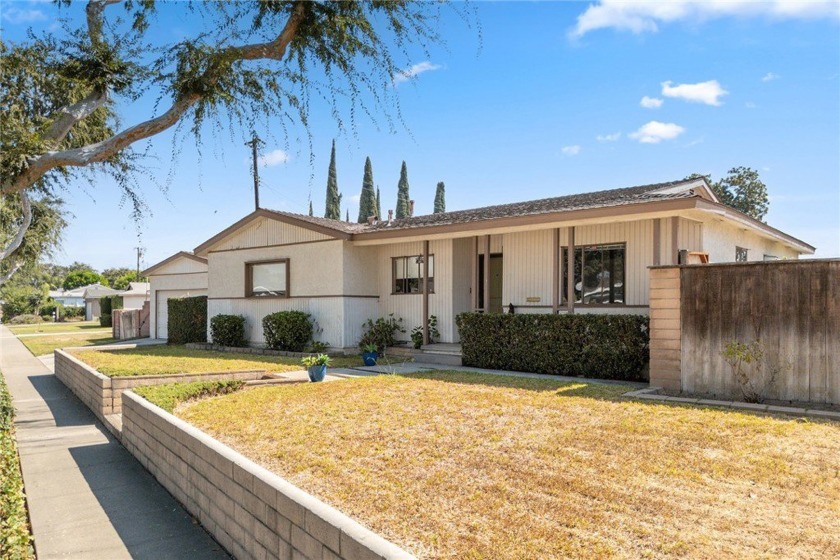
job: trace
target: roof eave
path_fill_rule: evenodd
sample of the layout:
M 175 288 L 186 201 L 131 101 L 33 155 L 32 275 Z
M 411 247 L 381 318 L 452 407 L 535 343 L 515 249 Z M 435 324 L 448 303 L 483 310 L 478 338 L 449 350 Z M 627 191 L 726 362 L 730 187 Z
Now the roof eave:
M 804 254 L 815 254 L 816 248 L 805 242 L 771 226 L 722 203 L 702 200 L 698 204 L 698 209 L 717 214 L 744 225 L 761 231 L 766 235 L 778 241 L 788 245 Z

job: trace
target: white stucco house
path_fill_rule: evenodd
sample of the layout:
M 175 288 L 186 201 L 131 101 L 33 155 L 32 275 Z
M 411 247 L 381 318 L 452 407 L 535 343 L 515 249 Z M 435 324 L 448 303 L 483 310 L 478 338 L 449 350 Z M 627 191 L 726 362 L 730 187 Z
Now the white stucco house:
M 101 315 L 100 298 L 107 296 L 119 295 L 121 291 L 97 283 L 84 287 L 83 297 L 85 304 L 85 320 L 93 320 L 97 318 Z
M 58 290 L 50 290 L 48 294 L 50 298 L 66 307 L 82 307 L 85 305 L 84 294 L 85 290 L 90 286 L 84 286 L 69 290 L 60 289 Z
M 682 262 L 726 262 L 742 260 L 790 259 L 815 252 L 812 246 L 720 203 L 703 179 L 692 179 L 420 216 L 358 224 L 264 209 L 253 212 L 190 251 L 178 253 L 143 272 L 151 279 L 152 337 L 165 338 L 166 298 L 183 295 L 208 295 L 208 318 L 220 313 L 245 315 L 248 340 L 255 345 L 263 344 L 262 317 L 278 310 L 301 310 L 311 314 L 321 330 L 318 338 L 336 348 L 356 347 L 365 320 L 393 314 L 403 319 L 407 334 L 431 315 L 436 315 L 442 342 L 458 342 L 455 316 L 466 311 L 533 313 L 648 313 L 649 266 Z
M 128 289 L 120 293 L 123 299 L 123 309 L 141 309 L 146 301 L 149 301 L 150 295 L 150 283 L 146 282 L 130 282 Z

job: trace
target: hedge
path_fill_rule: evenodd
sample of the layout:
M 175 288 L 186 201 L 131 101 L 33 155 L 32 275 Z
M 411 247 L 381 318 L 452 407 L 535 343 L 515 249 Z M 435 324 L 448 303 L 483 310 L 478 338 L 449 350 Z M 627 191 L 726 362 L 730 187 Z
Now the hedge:
M 118 295 L 111 296 L 104 296 L 100 298 L 100 325 L 103 327 L 112 327 L 112 311 L 122 309 L 123 307 L 123 297 Z
M 210 322 L 211 339 L 213 344 L 222 346 L 243 347 L 247 346 L 247 341 L 245 337 L 245 318 L 240 315 L 232 315 L 220 314 L 213 317 Z
M 270 349 L 294 352 L 302 352 L 307 349 L 308 344 L 313 337 L 313 325 L 309 314 L 299 311 L 283 311 L 266 315 L 262 320 L 264 337 L 267 345 Z
M 167 300 L 168 318 L 167 324 L 169 344 L 184 344 L 190 342 L 207 342 L 207 296 L 194 296 L 196 297 L 172 298 Z
M 456 321 L 460 332 L 463 365 L 476 367 L 583 377 L 637 381 L 644 379 L 646 365 L 649 359 L 649 318 L 641 315 L 587 314 L 558 315 L 546 314 L 490 314 L 464 313 L 457 316 Z

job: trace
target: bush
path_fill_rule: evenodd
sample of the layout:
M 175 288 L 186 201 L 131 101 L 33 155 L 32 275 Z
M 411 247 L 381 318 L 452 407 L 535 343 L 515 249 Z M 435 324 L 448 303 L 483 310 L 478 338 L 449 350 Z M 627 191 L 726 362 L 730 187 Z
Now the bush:
M 245 337 L 245 317 L 238 315 L 227 315 L 221 314 L 213 317 L 210 322 L 211 332 L 212 343 L 223 346 L 240 347 L 248 346 Z
M 262 321 L 264 337 L 267 345 L 271 349 L 295 352 L 304 352 L 313 336 L 313 325 L 309 314 L 299 311 L 282 311 L 265 316 Z
M 642 380 L 644 368 L 649 359 L 649 318 L 641 315 L 613 315 L 575 314 L 571 315 L 501 314 L 462 313 L 456 319 L 461 339 L 463 365 L 476 367 L 606 379 L 631 380 Z
M 62 317 L 67 318 L 85 317 L 85 306 L 66 306 L 61 308 L 62 310 Z
M 112 311 L 122 309 L 123 307 L 123 300 L 122 296 L 116 295 L 111 296 L 104 296 L 100 298 L 100 325 L 103 327 L 112 327 Z
M 440 334 L 437 328 L 437 317 L 434 315 L 430 315 L 428 322 L 428 326 L 429 342 L 432 344 L 439 340 Z M 415 349 L 421 349 L 423 342 L 423 329 L 422 325 L 414 328 L 412 331 L 410 336 Z
M 40 312 L 41 316 L 48 316 L 52 318 L 54 317 L 59 319 L 65 317 L 65 311 L 64 307 L 61 303 L 51 300 L 44 304 L 41 308 Z
M 406 332 L 402 325 L 402 319 L 395 317 L 393 313 L 385 317 L 380 317 L 375 322 L 369 318 L 363 325 L 365 332 L 359 343 L 359 347 L 363 348 L 369 345 L 375 345 L 379 353 L 383 354 L 388 346 L 394 346 L 397 341 L 396 336 L 397 332 Z
M 168 317 L 167 324 L 169 344 L 183 344 L 191 342 L 207 342 L 207 296 L 196 296 L 181 298 L 170 298 L 167 302 Z
M 42 323 L 43 321 L 42 317 L 32 314 L 23 314 L 11 318 L 8 322 L 10 324 L 35 324 Z

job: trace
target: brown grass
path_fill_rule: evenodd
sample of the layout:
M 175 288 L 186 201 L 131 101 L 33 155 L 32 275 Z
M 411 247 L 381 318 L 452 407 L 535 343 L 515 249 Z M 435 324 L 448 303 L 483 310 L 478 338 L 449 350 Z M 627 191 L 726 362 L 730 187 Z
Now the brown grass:
M 703 408 L 642 403 L 619 398 L 625 387 L 442 372 L 406 377 L 384 376 L 329 383 L 259 388 L 182 406 L 177 414 L 423 558 L 802 558 L 840 558 L 840 425 Z

